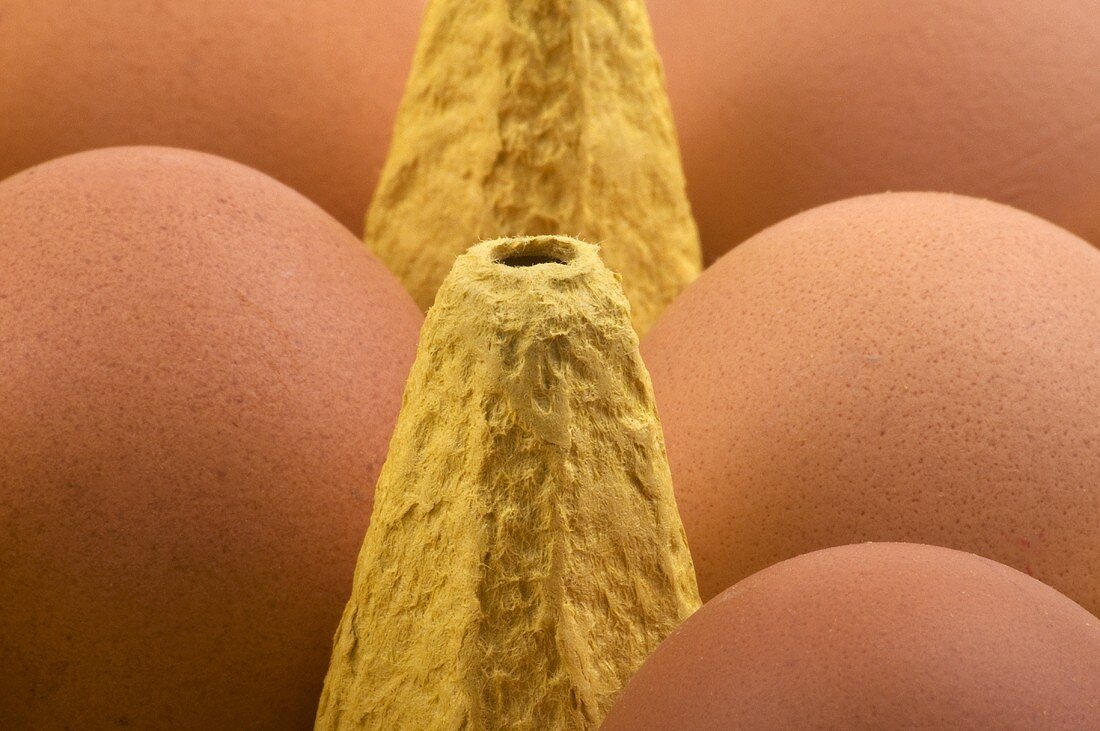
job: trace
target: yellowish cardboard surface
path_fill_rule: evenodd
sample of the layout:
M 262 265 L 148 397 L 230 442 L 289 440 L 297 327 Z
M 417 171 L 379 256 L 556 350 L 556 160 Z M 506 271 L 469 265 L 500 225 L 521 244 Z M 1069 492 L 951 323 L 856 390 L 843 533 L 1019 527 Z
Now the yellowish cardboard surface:
M 427 7 L 416 57 L 397 121 L 394 139 L 366 223 L 365 240 L 426 309 L 455 259 L 473 242 L 507 236 L 566 233 L 600 244 L 605 264 L 622 275 L 637 330 L 642 334 L 677 293 L 701 272 L 701 254 L 697 231 L 690 213 L 671 111 L 643 0 L 433 0 Z
M 595 729 L 636 667 L 674 627 L 700 606 L 696 580 L 676 505 L 651 388 L 617 276 L 602 266 L 595 246 L 560 237 L 483 242 L 458 259 L 426 321 L 389 453 L 377 486 L 374 513 L 358 562 L 353 592 L 340 625 L 317 719 L 317 729 Z M 534 254 L 565 262 L 508 266 Z

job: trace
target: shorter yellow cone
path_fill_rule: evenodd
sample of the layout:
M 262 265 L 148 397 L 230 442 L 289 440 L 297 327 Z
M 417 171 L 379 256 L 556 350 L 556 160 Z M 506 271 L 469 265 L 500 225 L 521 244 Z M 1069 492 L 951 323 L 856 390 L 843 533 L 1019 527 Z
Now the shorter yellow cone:
M 377 487 L 374 514 L 358 561 L 353 591 L 337 634 L 315 726 L 319 729 L 383 729 L 390 731 L 437 729 L 595 729 L 625 682 L 656 645 L 700 604 L 695 577 L 674 498 L 652 390 L 617 276 L 602 266 L 595 245 L 553 236 L 492 241 L 477 245 L 458 258 L 426 320 L 391 447 Z

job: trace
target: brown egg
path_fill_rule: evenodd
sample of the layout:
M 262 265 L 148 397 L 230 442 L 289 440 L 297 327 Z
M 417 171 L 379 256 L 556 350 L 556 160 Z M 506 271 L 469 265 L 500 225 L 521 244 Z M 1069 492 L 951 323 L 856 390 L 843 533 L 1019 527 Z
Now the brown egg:
M 425 0 L 267 0 L 263 2 L 110 0 L 44 0 L 0 3 L 0 178 L 67 153 L 113 145 L 171 145 L 219 154 L 266 172 L 310 197 L 358 235 L 382 163 L 412 57 Z
M 1050 584 L 1094 612 L 1100 612 L 1100 252 L 1060 228 L 1013 208 L 960 196 L 912 193 L 869 196 L 823 206 L 770 228 L 718 261 L 670 307 L 642 344 L 663 422 L 674 485 L 705 599 L 767 565 L 816 549 L 864 541 L 911 541 L 968 550 L 1012 566 Z
M 693 731 L 737 729 L 1100 729 L 1100 621 L 1060 593 L 1008 567 L 974 555 L 937 547 L 898 543 L 855 545 L 819 551 L 777 564 L 742 581 L 708 603 L 659 646 L 630 681 L 603 725 L 603 731 Z
M 250 168 L 205 154 L 161 148 L 118 148 L 79 154 L 41 165 L 0 184 L 0 566 L 0 728 L 299 729 L 310 726 L 372 504 L 373 489 L 414 354 L 421 317 L 411 298 L 347 230 L 305 198 Z
M 1093 0 L 1044 3 L 1031 0 L 917 0 L 901 3 L 861 0 L 811 3 L 804 0 L 649 0 L 656 40 L 664 58 L 671 100 L 679 129 L 689 191 L 708 262 L 772 223 L 811 207 L 852 196 L 894 190 L 942 190 L 994 199 L 1039 214 L 1100 246 L 1100 6 Z

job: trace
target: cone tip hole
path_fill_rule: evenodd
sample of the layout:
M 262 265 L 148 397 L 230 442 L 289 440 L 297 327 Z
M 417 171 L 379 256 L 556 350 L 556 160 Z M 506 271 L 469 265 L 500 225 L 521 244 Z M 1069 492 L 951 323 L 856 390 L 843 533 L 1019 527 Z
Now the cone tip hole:
M 497 263 L 505 266 L 517 268 L 532 267 L 551 264 L 568 265 L 576 255 L 576 250 L 568 241 L 553 237 L 538 237 L 507 242 L 499 245 L 492 251 L 492 259 Z

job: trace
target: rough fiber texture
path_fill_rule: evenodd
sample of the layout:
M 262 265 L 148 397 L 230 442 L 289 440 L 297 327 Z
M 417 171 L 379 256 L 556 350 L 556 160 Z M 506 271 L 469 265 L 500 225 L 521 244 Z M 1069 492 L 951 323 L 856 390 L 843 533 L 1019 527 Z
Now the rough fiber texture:
M 829 549 L 782 562 L 751 576 L 712 600 L 663 642 L 633 677 L 608 716 L 603 731 L 786 731 L 794 729 L 846 731 L 917 730 L 1100 731 L 1100 620 L 1054 590 L 1006 566 L 970 554 L 937 547 L 907 544 L 862 544 Z
M 181 2 L 133 0 L 0 0 L 0 178 L 65 154 L 115 145 L 167 145 L 213 153 L 250 165 L 301 191 L 358 235 L 383 162 L 412 57 L 425 0 L 188 0 Z
M 205 154 L 159 148 L 119 148 L 83 153 L 46 163 L 0 183 L 0 729 L 303 729 L 313 719 L 328 660 L 328 643 L 340 618 L 406 377 L 414 359 L 421 314 L 397 281 L 345 228 L 305 198 L 255 170 Z
M 622 274 L 637 328 L 642 332 L 677 293 L 700 272 L 701 252 L 688 205 L 674 128 L 643 0 L 433 0 L 427 10 L 419 45 L 388 158 L 366 224 L 366 241 L 408 287 L 421 307 L 428 307 L 456 257 L 475 240 L 517 235 L 570 234 L 600 243 L 607 266 Z
M 811 207 L 854 196 L 892 190 L 939 190 L 994 199 L 1044 217 L 1100 246 L 1100 4 L 1095 0 L 941 0 L 814 2 L 803 0 L 735 1 L 729 0 L 648 0 L 658 47 L 664 55 L 669 91 L 679 130 L 689 191 L 708 263 L 766 227 Z
M 459 258 L 428 316 L 389 454 L 376 490 L 376 505 L 358 563 L 353 593 L 337 635 L 316 723 L 319 729 L 594 729 L 631 673 L 666 634 L 699 605 L 698 592 L 672 490 L 652 394 L 617 278 L 600 263 L 594 246 L 561 237 L 484 242 Z M 548 250 L 567 262 L 512 268 L 497 258 Z
M 675 303 L 642 343 L 663 419 L 677 496 L 705 599 L 769 564 L 820 548 L 868 540 L 922 542 L 966 550 L 1003 562 L 1050 584 L 1095 613 L 1100 608 L 1100 252 L 1063 230 L 1028 214 L 1001 205 L 959 196 L 911 193 L 868 196 L 825 206 L 790 219 L 756 236 L 715 264 Z

